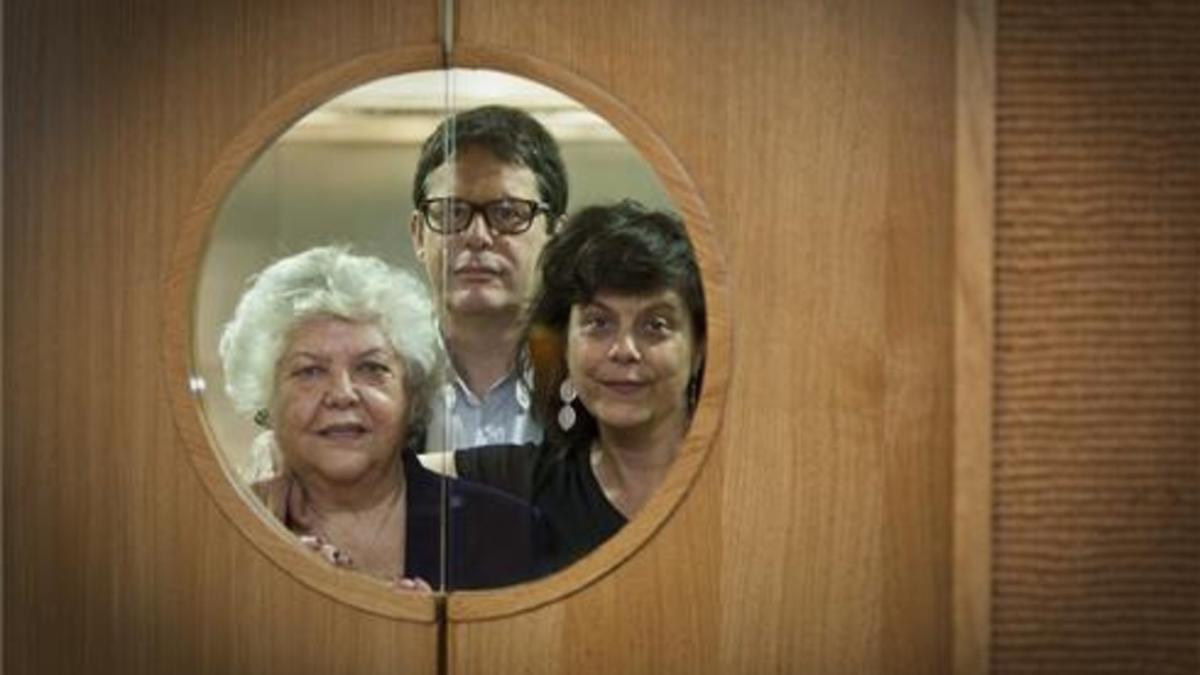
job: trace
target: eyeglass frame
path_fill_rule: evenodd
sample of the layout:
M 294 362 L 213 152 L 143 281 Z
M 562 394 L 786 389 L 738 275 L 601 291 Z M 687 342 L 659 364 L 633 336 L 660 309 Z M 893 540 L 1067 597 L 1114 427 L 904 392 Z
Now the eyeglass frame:
M 477 215 L 482 214 L 484 222 L 489 232 L 494 235 L 517 235 L 528 231 L 539 214 L 548 214 L 552 213 L 550 206 L 537 200 L 510 197 L 506 197 L 479 203 L 457 197 L 435 197 L 423 199 L 417 204 L 417 211 L 421 214 L 423 222 L 430 231 L 442 235 L 458 235 L 469 230 Z M 461 228 L 452 230 L 446 229 L 438 229 L 431 220 L 427 207 L 432 203 L 451 201 L 465 204 L 470 210 L 470 214 Z M 486 209 L 493 205 L 506 202 L 511 203 L 515 202 L 532 205 L 533 210 L 528 219 L 518 227 L 514 229 L 502 229 L 495 227 Z

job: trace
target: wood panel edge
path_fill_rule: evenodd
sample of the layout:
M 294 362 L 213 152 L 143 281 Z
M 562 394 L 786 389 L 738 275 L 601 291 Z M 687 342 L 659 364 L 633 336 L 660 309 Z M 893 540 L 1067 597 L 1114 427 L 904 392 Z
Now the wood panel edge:
M 6 536 L 4 505 L 4 486 L 6 473 L 3 466 L 8 462 L 4 413 L 5 405 L 0 405 L 0 675 L 5 672 L 6 649 L 6 631 L 4 594 L 6 569 L 5 560 L 8 548 Z M 4 169 L 0 174 L 0 317 L 6 317 L 4 302 L 5 292 L 5 250 L 4 241 L 7 230 L 7 213 L 5 209 L 4 188 L 7 172 L 7 164 L 5 152 L 5 121 L 4 78 L 0 75 L 0 162 Z M 6 353 L 4 335 L 7 330 L 8 320 L 4 318 L 0 330 L 0 399 L 7 390 L 5 379 L 5 369 Z M 5 32 L 5 0 L 0 0 L 0 74 L 4 74 Z
M 952 551 L 952 622 L 951 661 L 955 674 L 981 675 L 989 671 L 991 626 L 992 482 L 994 324 L 995 47 L 996 15 L 995 0 L 956 0 L 955 274 L 954 293 L 955 374 Z

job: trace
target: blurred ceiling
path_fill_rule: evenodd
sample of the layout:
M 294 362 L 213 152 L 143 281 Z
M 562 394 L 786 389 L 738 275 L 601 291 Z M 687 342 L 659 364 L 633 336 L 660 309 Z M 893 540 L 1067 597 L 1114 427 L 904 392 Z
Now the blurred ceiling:
M 532 80 L 497 71 L 477 69 L 453 69 L 410 73 L 379 79 L 339 95 L 302 118 L 280 138 L 280 142 L 349 142 L 419 144 L 429 135 L 449 110 L 464 110 L 482 105 L 499 103 L 522 108 L 541 121 L 560 142 L 620 142 L 624 138 L 603 119 L 566 95 Z

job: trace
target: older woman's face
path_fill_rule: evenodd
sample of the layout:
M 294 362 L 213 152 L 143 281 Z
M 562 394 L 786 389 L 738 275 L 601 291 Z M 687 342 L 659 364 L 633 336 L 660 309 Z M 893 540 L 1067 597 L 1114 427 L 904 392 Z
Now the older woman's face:
M 390 469 L 407 428 L 408 401 L 404 392 L 404 367 L 377 324 L 326 317 L 314 317 L 299 324 L 291 333 L 277 366 L 271 416 L 279 446 L 289 467 L 303 475 L 315 473 L 324 480 L 339 483 L 351 483 L 375 471 Z
M 571 379 L 583 404 L 601 425 L 617 429 L 630 429 L 685 421 L 687 414 L 686 387 L 702 358 L 702 346 L 697 345 L 685 303 L 675 291 L 668 290 L 644 295 L 625 295 L 599 292 L 591 302 L 572 306 L 568 330 L 567 363 Z

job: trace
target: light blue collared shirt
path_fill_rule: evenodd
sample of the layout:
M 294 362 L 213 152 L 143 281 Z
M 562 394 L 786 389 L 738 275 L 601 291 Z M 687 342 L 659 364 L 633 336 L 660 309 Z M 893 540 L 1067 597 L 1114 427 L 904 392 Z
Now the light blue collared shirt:
M 481 398 L 473 394 L 457 373 L 451 370 L 452 379 L 442 386 L 431 407 L 425 448 L 427 452 L 439 452 L 488 445 L 538 443 L 542 437 L 542 428 L 532 417 L 531 395 L 525 379 L 513 371 L 499 381 Z

